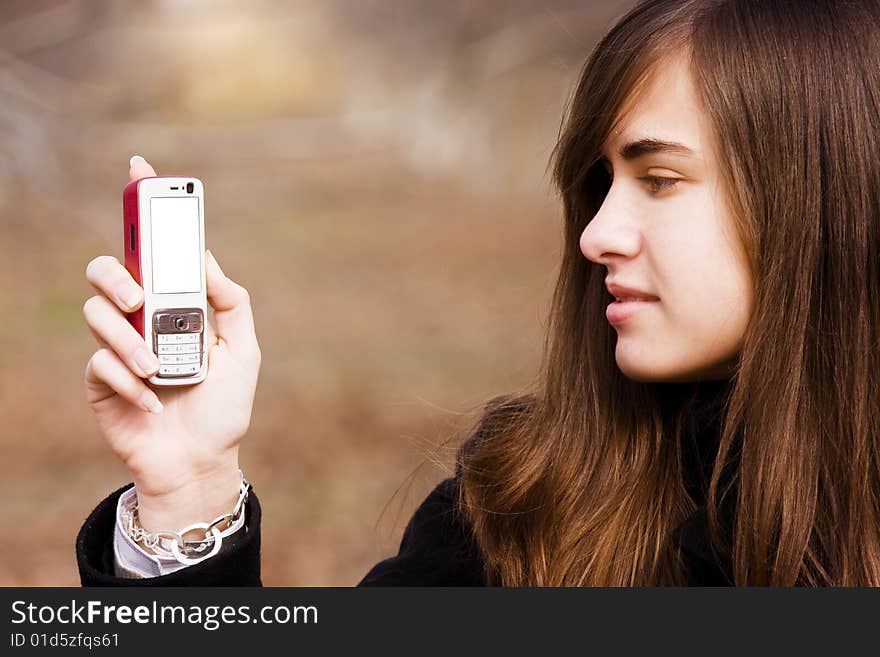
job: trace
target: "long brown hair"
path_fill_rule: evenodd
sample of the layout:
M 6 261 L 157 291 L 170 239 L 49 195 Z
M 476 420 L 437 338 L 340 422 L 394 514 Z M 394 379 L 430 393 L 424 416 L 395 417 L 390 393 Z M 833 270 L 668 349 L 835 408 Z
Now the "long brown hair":
M 724 404 L 721 439 L 708 493 L 708 520 L 714 547 L 731 559 L 735 585 L 880 585 L 880 274 L 880 2 L 872 0 L 646 0 L 620 18 L 590 54 L 568 108 L 552 162 L 564 209 L 563 254 L 538 375 L 527 388 L 492 402 L 483 424 L 485 439 L 468 441 L 459 452 L 460 502 L 485 559 L 488 582 L 503 585 L 673 585 L 686 583 L 685 568 L 670 536 L 697 506 L 684 487 L 680 440 L 688 405 L 664 402 L 659 384 L 629 381 L 614 360 L 615 332 L 602 315 L 609 300 L 602 267 L 585 259 L 578 246 L 582 231 L 601 206 L 611 181 L 599 162 L 600 148 L 646 80 L 668 55 L 686 53 L 703 106 L 716 131 L 714 146 L 726 189 L 726 199 L 755 280 L 755 306 Z M 719 509 L 729 494 L 735 501 L 735 518 L 728 535 L 721 529 Z M 729 482 L 723 475 L 734 462 Z

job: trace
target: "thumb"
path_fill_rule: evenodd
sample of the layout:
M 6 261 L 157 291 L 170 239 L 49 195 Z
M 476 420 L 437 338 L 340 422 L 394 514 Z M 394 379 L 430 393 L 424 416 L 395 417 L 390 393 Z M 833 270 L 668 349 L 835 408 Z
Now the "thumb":
M 140 155 L 133 155 L 130 160 L 130 169 L 129 174 L 131 182 L 132 181 L 147 177 L 155 177 L 157 174 L 151 165 Z
M 246 352 L 250 351 L 259 352 L 257 343 L 249 292 L 245 288 L 231 280 L 224 274 L 211 251 L 206 250 L 206 291 L 208 300 L 214 310 L 214 316 L 217 337 L 227 342 L 232 350 Z

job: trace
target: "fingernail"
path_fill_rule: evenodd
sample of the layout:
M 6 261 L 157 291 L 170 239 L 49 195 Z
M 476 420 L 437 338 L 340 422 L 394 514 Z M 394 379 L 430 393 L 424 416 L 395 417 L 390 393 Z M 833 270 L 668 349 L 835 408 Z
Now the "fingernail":
M 135 306 L 140 301 L 141 295 L 139 290 L 133 289 L 126 286 L 118 295 L 120 299 L 125 306 L 130 308 Z
M 157 396 L 151 390 L 147 390 L 142 395 L 140 400 L 142 407 L 146 410 L 156 414 L 162 413 L 164 408 Z
M 142 156 L 138 155 L 135 155 L 130 158 L 130 167 L 133 167 L 136 163 L 141 162 L 145 162 L 145 160 Z
M 135 355 L 135 361 L 145 375 L 146 375 L 157 370 L 159 366 L 158 358 L 144 347 L 138 350 Z

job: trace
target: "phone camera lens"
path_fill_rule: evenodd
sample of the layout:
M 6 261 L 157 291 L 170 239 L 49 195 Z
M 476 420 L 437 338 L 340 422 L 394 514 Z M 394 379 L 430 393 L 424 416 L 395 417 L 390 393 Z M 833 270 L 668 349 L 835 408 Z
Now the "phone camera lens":
M 192 182 L 188 182 L 190 183 L 187 183 L 186 188 L 187 193 L 193 193 L 194 188 L 194 184 Z

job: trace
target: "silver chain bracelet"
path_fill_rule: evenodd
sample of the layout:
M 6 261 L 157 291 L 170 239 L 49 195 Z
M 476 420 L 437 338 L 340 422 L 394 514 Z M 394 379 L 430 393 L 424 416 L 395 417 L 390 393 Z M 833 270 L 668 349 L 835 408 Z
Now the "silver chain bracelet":
M 138 517 L 138 506 L 136 502 L 132 508 L 123 511 L 123 518 L 128 535 L 136 542 L 141 543 L 161 556 L 172 557 L 183 564 L 194 564 L 219 553 L 223 538 L 220 532 L 229 528 L 237 521 L 243 511 L 250 487 L 241 470 L 237 470 L 240 477 L 240 494 L 232 512 L 219 516 L 209 523 L 194 523 L 177 531 L 163 530 L 151 533 L 141 526 Z M 182 536 L 193 530 L 204 530 L 204 538 L 196 541 L 185 541 Z

